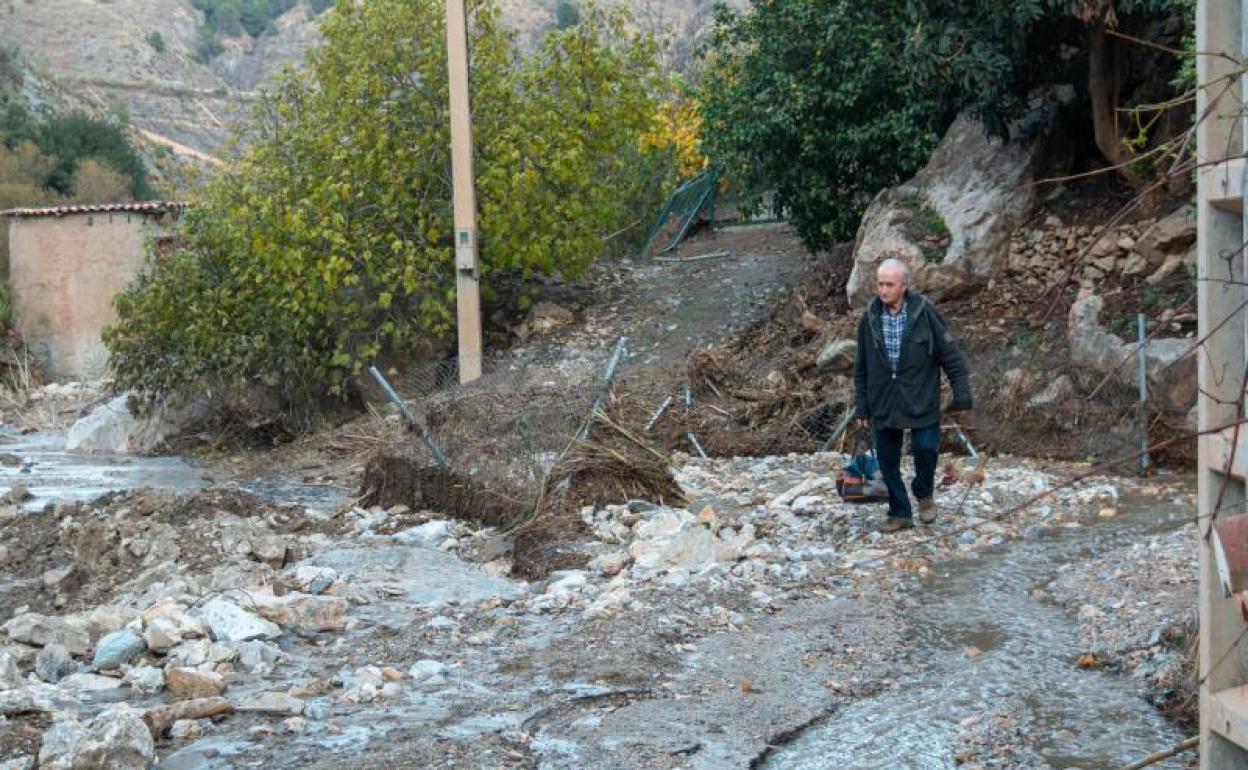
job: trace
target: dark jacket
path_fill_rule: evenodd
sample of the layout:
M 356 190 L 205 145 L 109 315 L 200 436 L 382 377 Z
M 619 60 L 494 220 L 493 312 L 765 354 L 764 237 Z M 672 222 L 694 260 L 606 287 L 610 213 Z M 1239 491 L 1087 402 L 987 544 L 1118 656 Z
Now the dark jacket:
M 855 368 L 856 417 L 870 418 L 877 428 L 922 428 L 938 424 L 940 419 L 940 368 L 944 370 L 953 390 L 954 409 L 971 409 L 972 401 L 968 370 L 964 356 L 949 331 L 945 320 L 926 298 L 912 290 L 905 294 L 907 319 L 897 371 L 894 375 L 887 356 L 881 319 L 882 303 L 878 297 L 873 300 L 859 322 Z

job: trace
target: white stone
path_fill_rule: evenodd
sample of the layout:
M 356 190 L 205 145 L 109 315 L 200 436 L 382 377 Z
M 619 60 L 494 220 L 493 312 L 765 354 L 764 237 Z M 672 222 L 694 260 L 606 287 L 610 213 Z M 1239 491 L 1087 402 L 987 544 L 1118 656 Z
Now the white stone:
M 203 622 L 214 640 L 228 642 L 240 642 L 260 639 L 273 640 L 281 636 L 281 630 L 279 626 L 245 610 L 233 603 L 218 597 L 214 597 L 194 611 L 193 616 Z
M 186 429 L 189 424 L 207 413 L 205 405 L 200 403 L 181 409 L 158 408 L 149 416 L 139 418 L 130 413 L 128 403 L 132 396 L 127 392 L 100 406 L 71 425 L 66 440 L 66 452 L 82 454 L 142 454 L 151 452 L 169 439 Z
M 449 522 L 445 520 L 433 520 L 405 530 L 395 535 L 395 540 L 405 545 L 410 545 L 428 548 L 439 548 L 450 536 Z
M 157 760 L 151 733 L 137 711 L 120 703 L 84 724 L 70 719 L 57 721 L 44 734 L 39 757 L 40 770 L 90 770 L 94 768 L 113 770 L 148 770 Z
M 50 644 L 60 644 L 77 656 L 85 655 L 90 646 L 90 640 L 87 633 L 72 626 L 62 618 L 45 616 L 37 613 L 24 613 L 13 618 L 4 624 L 3 628 L 8 637 L 14 641 L 41 647 Z

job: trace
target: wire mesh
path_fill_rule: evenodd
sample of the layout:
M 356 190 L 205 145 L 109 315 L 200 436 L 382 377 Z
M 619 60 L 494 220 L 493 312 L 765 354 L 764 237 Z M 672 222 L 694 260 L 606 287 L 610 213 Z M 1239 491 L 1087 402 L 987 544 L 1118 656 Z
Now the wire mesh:
M 490 492 L 508 497 L 524 507 L 532 507 L 540 493 L 547 474 L 575 438 L 606 388 L 614 354 L 618 371 L 624 358 L 620 344 L 613 348 L 580 353 L 574 357 L 543 361 L 500 357 L 484 362 L 482 377 L 465 384 L 458 383 L 458 368 L 454 358 L 414 367 L 394 378 L 393 386 L 428 438 L 428 443 L 413 437 L 409 450 L 425 464 L 439 464 L 438 453 L 450 469 Z

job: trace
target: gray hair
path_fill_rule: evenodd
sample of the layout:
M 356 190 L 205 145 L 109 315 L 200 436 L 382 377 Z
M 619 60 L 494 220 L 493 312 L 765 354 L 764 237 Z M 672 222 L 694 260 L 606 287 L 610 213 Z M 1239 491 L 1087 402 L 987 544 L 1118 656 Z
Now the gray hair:
M 904 261 L 891 257 L 882 261 L 877 268 L 877 278 L 880 272 L 887 270 L 896 270 L 900 275 L 902 284 L 908 287 L 910 284 L 910 270 L 908 266 Z

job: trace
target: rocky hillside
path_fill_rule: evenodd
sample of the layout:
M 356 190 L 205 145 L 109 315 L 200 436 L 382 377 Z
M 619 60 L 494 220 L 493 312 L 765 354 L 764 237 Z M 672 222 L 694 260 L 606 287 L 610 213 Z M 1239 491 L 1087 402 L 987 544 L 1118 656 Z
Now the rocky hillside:
M 273 32 L 253 39 L 249 35 L 222 39 L 223 51 L 205 63 L 197 53 L 205 17 L 187 0 L 0 0 L 0 44 L 19 46 L 21 53 L 42 79 L 57 83 L 58 108 L 81 107 L 94 111 L 125 111 L 143 139 L 187 158 L 203 161 L 218 153 L 229 134 L 229 123 L 245 115 L 257 89 L 286 63 L 298 65 L 306 51 L 318 42 L 316 20 L 302 3 L 275 21 Z M 712 0 L 677 0 L 661 3 L 650 0 L 616 0 L 631 7 L 640 27 L 659 38 L 666 65 L 679 68 L 688 63 L 696 35 L 709 24 Z M 504 20 L 518 32 L 522 46 L 532 47 L 555 22 L 556 0 L 501 0 Z

